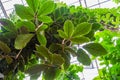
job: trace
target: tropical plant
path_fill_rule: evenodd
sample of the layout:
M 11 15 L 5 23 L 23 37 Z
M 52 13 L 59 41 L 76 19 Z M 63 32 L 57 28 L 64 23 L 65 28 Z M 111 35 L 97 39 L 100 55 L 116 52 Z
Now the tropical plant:
M 70 64 L 71 56 L 76 57 L 78 61 L 84 65 L 90 65 L 91 61 L 90 56 L 89 58 L 88 53 L 96 57 L 99 56 L 106 54 L 108 52 L 98 43 L 90 42 L 93 41 L 94 32 L 100 28 L 100 27 L 99 23 L 93 21 L 97 19 L 92 19 L 91 15 L 83 14 L 88 12 L 84 11 L 87 10 L 89 13 L 89 9 L 82 9 L 84 10 L 80 12 L 78 11 L 82 8 L 80 7 L 77 8 L 73 7 L 69 7 L 63 4 L 56 4 L 52 1 L 48 0 L 44 1 L 45 0 L 26 0 L 28 6 L 26 6 L 18 4 L 15 5 L 15 11 L 19 18 L 5 19 L 0 19 L 1 26 L 0 41 L 0 59 L 1 57 L 0 64 L 1 64 L 0 68 L 0 72 L 5 75 L 5 80 L 17 80 L 17 79 L 21 80 L 25 77 L 24 74 L 29 74 L 30 77 L 35 79 L 36 78 L 42 74 L 42 78 L 46 80 L 53 80 L 59 76 L 62 71 L 65 71 L 69 69 Z M 74 45 L 79 45 L 79 48 L 77 49 L 74 48 Z M 21 75 L 18 77 L 19 73 Z

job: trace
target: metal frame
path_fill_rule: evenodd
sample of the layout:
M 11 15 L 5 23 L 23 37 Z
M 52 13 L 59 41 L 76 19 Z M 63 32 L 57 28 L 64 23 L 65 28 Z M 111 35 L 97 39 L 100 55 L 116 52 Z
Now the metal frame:
M 2 2 L 1 1 L 1 0 L 0 1 L 0 6 L 5 17 L 8 18 L 7 12 L 6 11 L 4 7 Z
M 85 0 L 79 0 L 77 1 L 76 1 L 68 5 L 74 5 L 76 3 L 80 3 L 78 4 L 83 5 L 82 2 L 83 1 L 85 5 L 86 8 L 91 8 L 96 6 L 99 5 L 99 8 L 102 6 L 100 5 L 109 1 L 110 1 L 112 0 L 107 0 L 100 2 L 100 0 L 97 0 L 98 3 L 94 4 L 90 6 L 87 5 L 87 1 Z M 0 5 L 2 12 L 0 12 L 0 16 L 2 14 L 4 14 L 4 17 L 7 18 L 8 18 L 7 11 L 12 10 L 10 9 L 6 10 L 3 4 L 7 2 L 9 2 L 13 0 L 8 0 L 3 2 L 0 0 Z M 23 5 L 25 5 L 24 0 L 19 0 L 21 1 Z

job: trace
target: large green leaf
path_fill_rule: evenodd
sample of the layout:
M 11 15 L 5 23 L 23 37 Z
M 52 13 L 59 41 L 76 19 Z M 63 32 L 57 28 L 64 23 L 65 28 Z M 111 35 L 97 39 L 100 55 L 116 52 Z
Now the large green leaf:
M 67 39 L 67 35 L 61 30 L 58 30 L 58 33 L 61 38 L 63 38 Z
M 15 26 L 10 20 L 6 19 L 0 19 L 0 22 L 3 27 L 1 27 L 8 31 L 13 32 L 15 33 L 16 31 L 16 27 Z
M 77 52 L 77 60 L 84 65 L 90 65 L 91 61 L 90 57 L 89 57 L 87 53 L 86 55 L 86 53 L 83 49 L 79 49 Z
M 50 18 L 52 17 L 46 16 L 40 16 L 38 17 L 39 21 L 42 21 L 44 23 L 50 23 L 54 21 Z
M 52 64 L 57 65 L 58 65 L 58 66 L 63 64 L 64 62 L 64 58 L 60 56 L 62 55 L 57 54 L 53 54 L 52 57 Z
M 82 36 L 78 37 L 73 38 L 75 37 L 71 38 L 71 40 L 72 42 L 78 44 L 82 44 L 90 41 L 89 38 Z
M 31 75 L 35 74 L 40 73 L 46 69 L 48 68 L 48 66 L 44 64 L 38 64 L 36 65 L 35 65 L 29 68 L 25 71 L 25 73 L 29 73 Z
M 73 37 L 78 37 L 76 36 L 84 35 L 88 34 L 91 30 L 92 27 L 90 23 L 84 22 L 79 24 L 78 24 L 76 28 L 75 29 L 74 34 L 73 32 Z
M 54 2 L 52 1 L 47 1 L 43 3 L 38 12 L 38 15 L 45 15 L 49 14 L 54 10 L 55 6 Z
M 35 34 L 21 34 L 19 35 L 18 35 L 15 41 L 15 44 L 14 45 L 16 49 L 24 49 L 22 48 L 26 47 L 27 43 L 31 40 L 34 35 Z
M 74 26 L 72 22 L 73 21 L 68 20 L 66 21 L 65 21 L 63 29 L 64 29 L 64 31 L 68 38 L 70 38 L 71 37 L 74 30 Z
M 46 79 L 44 80 L 54 80 L 57 74 L 56 74 L 58 70 L 59 72 L 59 69 L 58 68 L 50 67 L 51 68 L 46 69 L 43 74 L 44 78 Z
M 19 29 L 21 27 L 26 27 L 30 32 L 34 32 L 35 30 L 35 25 L 30 21 L 20 21 L 16 23 L 17 28 Z
M 22 5 L 17 4 L 16 3 L 15 8 L 16 13 L 20 18 L 25 19 L 31 20 L 34 19 L 34 13 L 32 9 L 28 7 L 26 7 Z
M 43 24 L 43 25 L 38 28 L 37 33 L 41 33 L 39 32 L 43 31 L 48 28 L 48 25 Z
M 1 41 L 0 42 L 0 51 L 1 49 L 4 53 L 8 53 L 7 54 L 11 52 L 11 50 L 8 46 L 8 45 Z
M 34 12 L 36 12 L 39 6 L 40 0 L 26 0 L 26 1 L 30 8 L 31 7 L 32 8 Z
M 37 38 L 38 40 L 41 45 L 46 46 L 47 42 L 45 35 L 43 33 L 45 32 L 41 31 L 43 32 L 37 34 Z
M 102 46 L 98 43 L 89 43 L 85 45 L 84 44 L 83 48 L 88 51 L 91 55 L 95 56 L 99 56 L 107 54 L 107 52 L 103 46 Z
M 46 47 L 41 45 L 42 46 L 36 45 L 36 46 L 37 53 L 38 51 L 40 55 L 49 61 L 53 60 L 52 59 L 52 54 Z

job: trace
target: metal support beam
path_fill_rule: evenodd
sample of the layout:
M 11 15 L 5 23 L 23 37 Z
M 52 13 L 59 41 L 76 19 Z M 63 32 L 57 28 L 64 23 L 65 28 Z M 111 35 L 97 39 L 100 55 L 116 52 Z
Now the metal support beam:
M 98 3 L 91 6 L 89 6 L 89 8 L 92 7 L 97 6 L 97 5 L 105 3 L 109 1 L 110 1 L 112 0 L 108 0 L 101 2 L 98 4 Z
M 98 0 L 99 8 L 102 7 L 100 5 L 100 1 Z
M 82 5 L 81 0 L 79 0 L 80 5 Z
M 4 7 L 1 1 L 1 0 L 0 1 L 0 6 L 5 17 L 8 18 L 8 16 Z
M 86 0 L 84 0 L 85 6 L 87 9 L 87 4 Z

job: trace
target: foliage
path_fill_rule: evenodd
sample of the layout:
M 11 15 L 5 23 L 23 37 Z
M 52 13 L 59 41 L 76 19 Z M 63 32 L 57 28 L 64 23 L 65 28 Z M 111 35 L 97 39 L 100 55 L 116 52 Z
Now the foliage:
M 118 4 L 119 2 L 120 4 L 120 0 L 113 0 L 114 2 Z
M 104 66 L 103 68 L 99 70 L 99 80 L 119 80 L 120 76 L 120 65 L 119 67 L 120 61 L 119 63 L 120 57 L 120 50 L 119 52 L 120 46 L 120 33 L 116 31 L 113 32 L 109 30 L 105 30 L 101 32 L 97 32 L 96 36 L 95 34 L 97 40 L 96 41 L 101 43 L 106 49 L 108 52 L 108 54 L 99 58 L 100 62 L 100 64 Z M 98 80 L 97 78 L 94 80 Z
M 28 6 L 26 6 L 18 4 L 15 5 L 15 11 L 19 18 L 17 17 L 18 21 L 14 18 L 9 20 L 7 19 L 0 19 L 0 23 L 2 24 L 0 36 L 0 59 L 1 57 L 0 64 L 1 64 L 0 68 L 0 72 L 4 74 L 5 76 L 5 80 L 15 80 L 17 79 L 22 80 L 24 76 L 22 72 L 26 73 L 24 74 L 29 74 L 32 78 L 34 77 L 35 79 L 40 75 L 42 74 L 44 80 L 53 80 L 59 76 L 62 71 L 65 72 L 66 70 L 71 71 L 69 75 L 74 74 L 73 78 L 79 78 L 76 74 L 79 67 L 79 66 L 74 65 L 70 67 L 71 63 L 70 65 L 71 56 L 76 57 L 77 57 L 78 61 L 82 63 L 84 65 L 89 65 L 91 62 L 91 58 L 87 55 L 90 54 L 96 57 L 104 55 L 108 52 L 98 43 L 90 42 L 94 40 L 94 33 L 101 27 L 99 23 L 97 23 L 95 18 L 91 11 L 92 10 L 82 8 L 82 7 L 75 8 L 74 6 L 69 7 L 65 5 L 62 4 L 61 6 L 56 4 L 52 1 L 48 0 L 45 1 L 41 0 L 26 0 Z M 73 46 L 75 45 L 80 45 L 79 49 L 78 50 L 74 50 Z M 71 70 L 71 68 L 76 68 L 78 69 L 76 70 Z M 20 73 L 21 77 L 17 77 L 18 75 Z M 82 71 L 81 68 L 80 71 Z
M 78 73 L 83 71 L 83 66 L 79 66 L 75 64 L 71 64 L 73 65 L 70 65 L 68 69 L 64 72 L 64 71 L 60 73 L 60 74 L 56 80 L 80 80 L 80 78 L 78 74 Z

